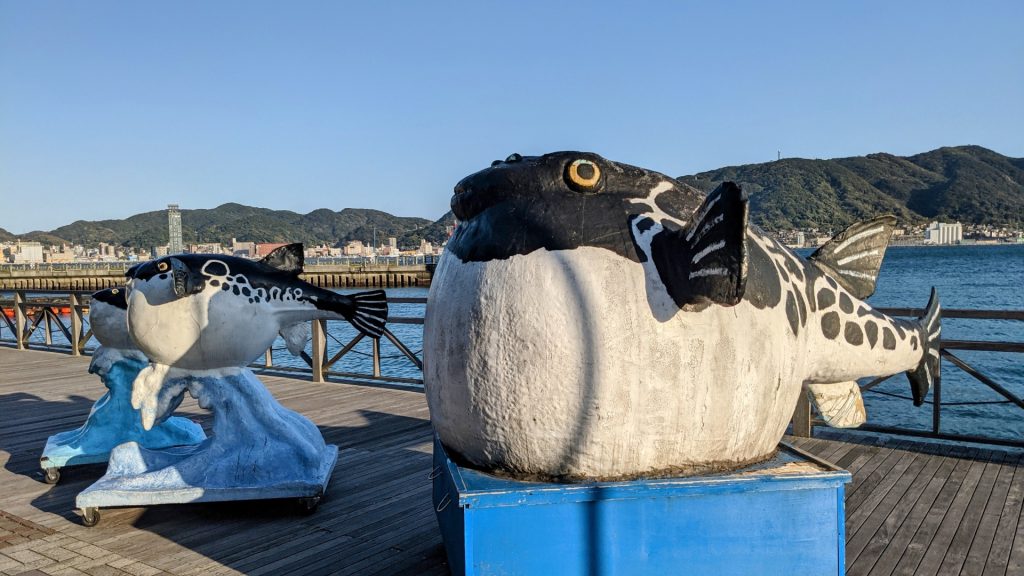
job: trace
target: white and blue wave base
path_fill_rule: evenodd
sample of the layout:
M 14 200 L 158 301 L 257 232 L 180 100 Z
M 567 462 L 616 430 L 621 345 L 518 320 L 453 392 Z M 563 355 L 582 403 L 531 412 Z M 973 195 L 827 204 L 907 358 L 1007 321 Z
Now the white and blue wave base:
M 84 512 L 98 508 L 221 501 L 292 498 L 317 500 L 323 495 L 337 460 L 337 446 L 325 444 L 319 429 L 307 418 L 280 405 L 250 370 L 245 369 L 221 375 L 187 377 L 185 385 L 201 406 L 213 411 L 213 432 L 210 438 L 196 446 L 152 450 L 133 442 L 122 444 L 113 450 L 106 474 L 76 497 L 76 506 Z
M 130 400 L 133 381 L 146 362 L 137 358 L 121 355 L 113 350 L 105 350 L 101 348 L 96 354 L 91 370 L 99 374 L 108 391 L 95 402 L 84 424 L 79 428 L 58 433 L 49 437 L 40 458 L 40 466 L 45 471 L 80 465 L 107 462 L 111 452 L 117 445 L 131 441 L 149 449 L 194 445 L 203 442 L 206 437 L 201 427 L 187 418 L 170 417 L 147 431 L 142 426 L 139 411 L 132 408 Z M 98 364 L 102 365 L 101 369 L 92 369 Z

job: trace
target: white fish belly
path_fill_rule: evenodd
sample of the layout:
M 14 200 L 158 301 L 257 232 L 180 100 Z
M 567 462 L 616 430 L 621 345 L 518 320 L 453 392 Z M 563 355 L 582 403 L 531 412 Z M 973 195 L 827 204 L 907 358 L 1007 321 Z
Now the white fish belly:
M 150 303 L 141 291 L 133 290 L 130 296 L 129 323 L 132 337 L 146 356 L 155 362 L 184 369 L 203 370 L 245 365 L 263 353 L 273 342 L 280 328 L 274 310 L 267 305 L 251 304 L 242 299 L 216 290 L 208 289 L 196 295 L 160 303 Z
M 656 471 L 697 472 L 765 458 L 773 452 L 790 418 L 803 380 L 804 367 L 800 355 L 803 339 L 792 334 L 782 308 L 759 310 L 745 302 L 729 308 L 713 305 L 701 311 L 681 311 L 662 323 L 651 313 L 652 306 L 674 305 L 657 285 L 648 296 L 643 266 L 599 248 L 585 247 L 567 251 L 539 251 L 505 260 L 465 263 L 446 253 L 432 280 L 424 331 L 424 379 L 433 426 L 445 444 L 479 467 L 504 469 L 514 473 L 588 477 L 620 477 Z

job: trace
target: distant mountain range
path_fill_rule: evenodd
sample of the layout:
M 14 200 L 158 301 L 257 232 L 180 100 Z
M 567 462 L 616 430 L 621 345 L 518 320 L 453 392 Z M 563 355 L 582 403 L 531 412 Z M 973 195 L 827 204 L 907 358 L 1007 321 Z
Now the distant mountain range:
M 901 225 L 918 224 L 933 220 L 958 221 L 964 223 L 1020 226 L 1024 220 L 1024 159 L 1007 157 L 978 146 L 945 147 L 907 158 L 883 153 L 827 160 L 787 159 L 765 163 L 723 168 L 679 178 L 707 193 L 723 181 L 739 182 L 751 197 L 751 220 L 767 229 L 778 230 L 817 228 L 837 230 L 856 221 L 887 213 L 897 215 Z
M 728 179 L 740 183 L 751 196 L 751 219 L 768 230 L 819 228 L 836 230 L 858 220 L 885 213 L 895 214 L 903 225 L 921 224 L 934 219 L 966 223 L 1021 226 L 1024 219 L 1024 159 L 1007 157 L 978 146 L 947 147 L 905 158 L 883 153 L 829 160 L 785 159 L 773 162 L 722 168 L 679 178 L 707 192 Z M 420 218 L 400 217 L 376 210 L 347 208 L 337 212 L 322 208 L 306 214 L 227 203 L 212 209 L 181 210 L 184 243 L 245 241 L 268 242 L 299 241 L 309 244 L 341 245 L 351 240 L 371 240 L 376 227 L 378 240 L 396 236 L 401 247 L 417 247 L 422 238 L 437 244 L 446 240 L 445 226 L 455 221 L 450 211 L 435 222 Z M 122 220 L 80 221 L 49 231 L 14 235 L 0 228 L 0 241 L 23 240 L 94 245 L 100 242 L 143 248 L 167 244 L 167 212 L 163 210 L 135 215 Z
M 227 245 L 233 237 L 241 241 L 266 242 L 302 242 L 308 245 L 340 245 L 352 240 L 372 241 L 375 229 L 378 241 L 383 242 L 389 237 L 396 237 L 400 246 L 418 247 L 422 238 L 437 244 L 446 240 L 446 225 L 455 219 L 449 214 L 435 222 L 423 218 L 399 217 L 377 210 L 347 208 L 337 212 L 322 208 L 306 214 L 246 206 L 233 202 L 210 209 L 181 209 L 183 242 L 187 244 L 219 242 Z M 166 210 L 138 214 L 122 220 L 78 221 L 48 232 L 32 232 L 17 236 L 22 239 L 51 243 L 68 242 L 92 246 L 101 242 L 138 248 L 147 248 L 168 243 L 168 219 Z M 0 228 L 0 242 L 17 237 Z

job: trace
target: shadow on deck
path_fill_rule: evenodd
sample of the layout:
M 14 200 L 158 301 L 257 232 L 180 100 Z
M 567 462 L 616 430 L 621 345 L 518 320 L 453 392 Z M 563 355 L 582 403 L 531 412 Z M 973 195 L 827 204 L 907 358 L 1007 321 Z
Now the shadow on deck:
M 320 509 L 310 517 L 299 514 L 289 502 L 244 502 L 104 510 L 101 525 L 84 529 L 73 512 L 75 495 L 104 473 L 103 465 L 67 469 L 59 486 L 42 484 L 37 459 L 48 435 L 80 425 L 103 386 L 85 371 L 89 360 L 46 352 L 0 349 L 0 560 L 0 573 L 13 574 L 30 571 L 100 574 L 320 574 L 445 574 L 449 572 L 431 504 L 431 432 L 423 394 L 412 391 L 311 382 L 266 375 L 260 376 L 280 402 L 315 421 L 327 440 L 341 448 L 339 462 Z M 818 438 L 787 438 L 794 444 L 853 472 L 853 482 L 847 486 L 847 567 L 850 574 L 1024 574 L 1024 523 L 1020 522 L 1024 484 L 1020 452 L 919 442 L 819 429 Z M 205 423 L 209 416 L 188 399 L 179 412 Z

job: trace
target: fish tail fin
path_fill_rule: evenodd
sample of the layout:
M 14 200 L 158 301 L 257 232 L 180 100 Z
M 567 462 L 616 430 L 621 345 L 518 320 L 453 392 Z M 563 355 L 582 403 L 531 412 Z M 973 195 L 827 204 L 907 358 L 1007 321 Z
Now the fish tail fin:
M 933 286 L 925 315 L 918 320 L 923 351 L 921 361 L 915 369 L 907 372 L 911 387 L 915 406 L 922 405 L 925 397 L 933 385 L 940 380 L 940 365 L 941 308 L 937 292 Z
M 383 334 L 388 317 L 388 304 L 385 290 L 374 290 L 355 294 L 339 295 L 333 293 L 327 298 L 322 298 L 318 301 L 317 306 L 339 314 L 347 320 L 359 331 L 372 338 L 380 338 Z

